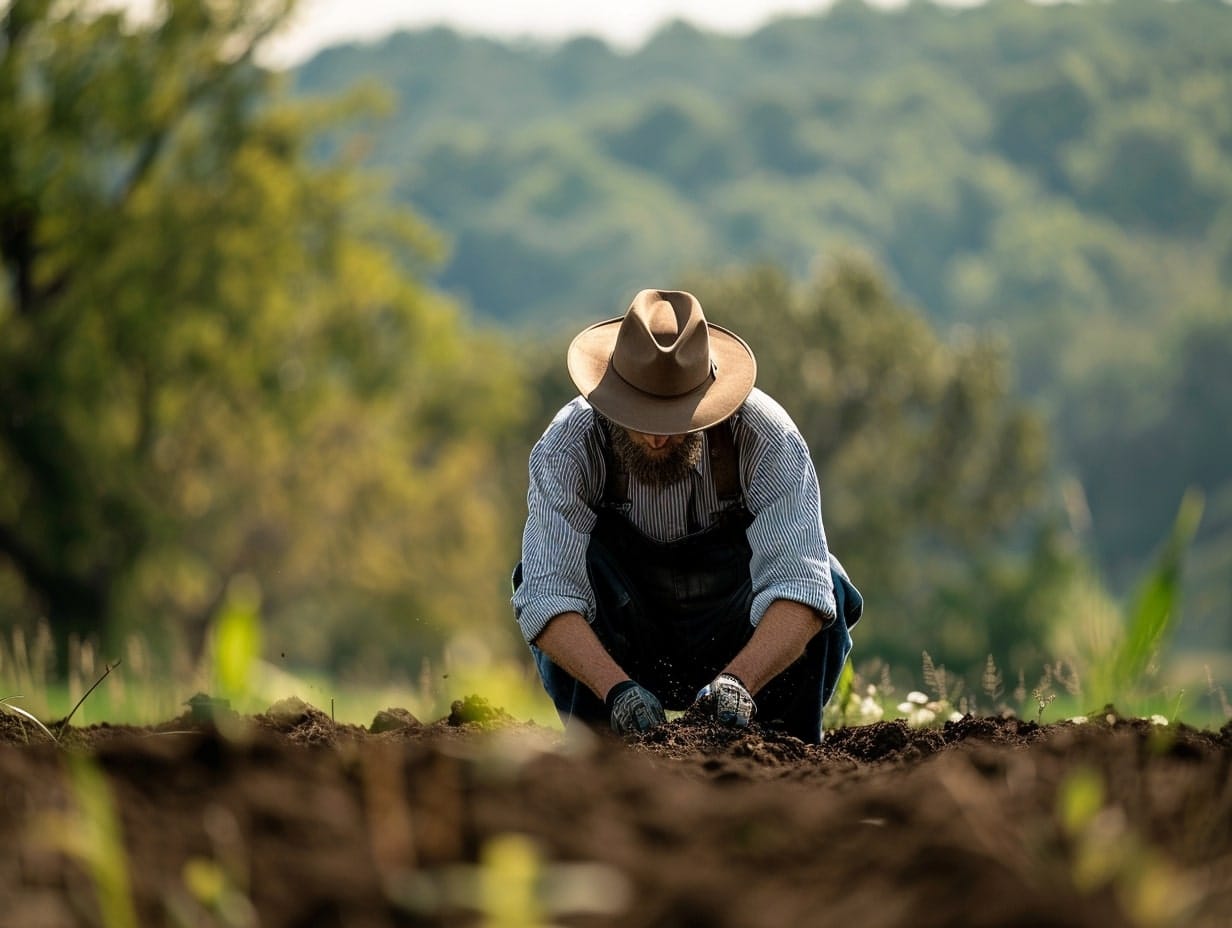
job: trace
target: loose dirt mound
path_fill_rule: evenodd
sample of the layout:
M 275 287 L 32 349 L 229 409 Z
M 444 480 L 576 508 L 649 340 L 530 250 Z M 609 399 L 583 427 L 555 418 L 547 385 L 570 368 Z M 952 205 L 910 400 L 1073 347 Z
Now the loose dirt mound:
M 13 716 L 0 715 L 0 926 L 117 925 L 129 903 L 139 925 L 388 926 L 398 925 L 757 926 L 835 925 L 882 926 L 1226 926 L 1232 923 L 1232 724 L 1215 733 L 1108 717 L 1082 726 L 968 718 L 936 730 L 912 730 L 899 721 L 837 731 L 820 747 L 759 730 L 731 731 L 687 717 L 625 744 L 609 737 L 567 738 L 514 720 L 473 697 L 440 721 L 424 725 L 403 710 L 388 710 L 369 728 L 336 725 L 322 712 L 292 700 L 248 721 L 220 716 L 218 726 L 186 717 L 149 730 L 102 726 L 64 731 L 60 748 Z M 102 795 L 118 813 L 118 827 L 109 829 Z M 110 790 L 90 789 L 99 770 Z

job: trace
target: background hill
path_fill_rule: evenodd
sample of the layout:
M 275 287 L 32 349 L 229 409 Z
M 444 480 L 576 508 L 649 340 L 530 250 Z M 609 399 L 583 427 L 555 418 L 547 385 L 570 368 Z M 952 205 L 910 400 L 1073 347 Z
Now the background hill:
M 819 262 L 851 248 L 870 256 L 900 298 L 920 309 L 947 342 L 968 328 L 1000 340 L 1012 361 L 1014 390 L 1047 416 L 1072 528 L 1090 544 L 1113 586 L 1125 590 L 1167 530 L 1187 485 L 1206 490 L 1206 517 L 1189 573 L 1188 640 L 1232 644 L 1232 229 L 1232 7 L 1210 0 L 1039 5 L 1003 0 L 960 12 L 917 2 L 887 13 L 847 0 L 825 14 L 781 20 L 745 37 L 724 37 L 676 23 L 630 54 L 588 37 L 557 45 L 509 44 L 437 30 L 396 34 L 377 44 L 328 48 L 293 73 L 295 92 L 311 96 L 366 83 L 388 95 L 390 113 L 322 146 L 325 152 L 361 151 L 363 162 L 386 170 L 398 197 L 445 235 L 449 255 L 430 277 L 483 318 L 560 334 L 586 320 L 619 313 L 632 292 L 644 285 L 710 277 L 716 271 L 765 261 L 799 282 L 815 277 Z

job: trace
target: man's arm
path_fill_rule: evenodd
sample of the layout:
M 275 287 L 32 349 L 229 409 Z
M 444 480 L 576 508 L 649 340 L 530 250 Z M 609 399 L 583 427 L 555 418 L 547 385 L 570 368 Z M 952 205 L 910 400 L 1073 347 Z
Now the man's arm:
M 522 577 L 515 589 L 512 602 L 519 626 L 526 642 L 535 642 L 550 621 L 560 614 L 575 612 L 585 616 L 595 607 L 586 565 L 586 552 L 596 516 L 593 506 L 602 487 L 601 468 L 589 450 L 593 428 L 593 414 L 577 400 L 560 411 L 531 451 L 529 464 L 528 511 L 522 542 Z
M 747 505 L 754 518 L 747 531 L 752 553 L 750 564 L 754 592 L 749 621 L 758 626 L 772 611 L 812 609 L 814 622 L 804 641 L 836 615 L 832 576 L 822 519 L 818 478 L 805 441 L 785 411 L 762 393 L 757 403 L 748 406 L 736 428 Z M 808 628 L 801 612 L 796 617 Z
M 576 612 L 565 612 L 552 618 L 533 642 L 559 666 L 587 687 L 601 700 L 605 700 L 613 686 L 629 678 L 604 647 L 583 616 Z
M 582 615 L 576 612 L 565 612 L 552 617 L 533 642 L 558 665 L 592 691 L 609 708 L 611 728 L 621 735 L 641 732 L 666 721 L 665 713 L 657 698 L 630 678 L 609 654 Z
M 822 619 L 813 608 L 791 600 L 779 599 L 773 601 L 767 609 L 749 641 L 722 671 L 737 677 L 751 694 L 755 694 L 802 655 L 808 643 L 823 627 Z

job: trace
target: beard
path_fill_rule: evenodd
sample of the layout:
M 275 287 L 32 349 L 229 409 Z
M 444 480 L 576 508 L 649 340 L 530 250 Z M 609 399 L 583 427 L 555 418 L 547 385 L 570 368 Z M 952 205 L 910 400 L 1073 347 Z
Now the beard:
M 657 453 L 637 443 L 624 428 L 610 421 L 606 422 L 614 454 L 627 473 L 643 484 L 654 487 L 663 487 L 676 483 L 685 478 L 701 459 L 703 447 L 701 432 L 685 434 L 677 444 L 666 446 Z

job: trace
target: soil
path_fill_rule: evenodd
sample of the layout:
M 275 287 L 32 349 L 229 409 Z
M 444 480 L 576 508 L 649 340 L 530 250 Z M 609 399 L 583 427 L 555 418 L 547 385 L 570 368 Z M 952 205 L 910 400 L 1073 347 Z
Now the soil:
M 928 730 L 890 721 L 832 732 L 820 747 L 756 728 L 733 731 L 687 716 L 639 738 L 565 735 L 513 720 L 473 696 L 456 704 L 449 717 L 426 725 L 393 708 L 367 728 L 335 724 L 321 711 L 292 700 L 250 719 L 201 711 L 153 728 L 66 728 L 57 746 L 14 715 L 0 715 L 0 925 L 34 928 L 82 925 L 357 926 L 435 925 L 724 928 L 812 925 L 929 926 L 1232 926 L 1232 722 L 1215 732 L 1102 715 L 1082 725 L 971 717 Z M 91 790 L 89 772 L 100 772 L 110 790 Z M 118 812 L 116 827 L 106 828 L 108 808 Z

